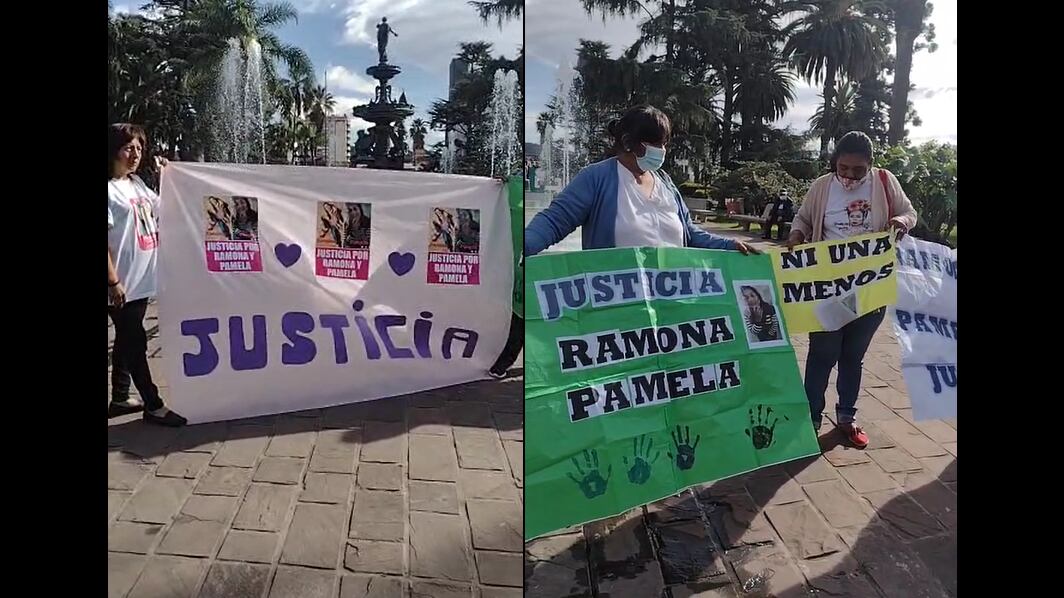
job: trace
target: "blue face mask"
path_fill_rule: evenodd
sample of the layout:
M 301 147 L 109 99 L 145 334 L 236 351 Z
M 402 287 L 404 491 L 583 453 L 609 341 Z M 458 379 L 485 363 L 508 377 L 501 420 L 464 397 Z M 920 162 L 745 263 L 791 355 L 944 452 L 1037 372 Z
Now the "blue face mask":
M 666 153 L 664 148 L 644 144 L 645 150 L 645 154 L 641 157 L 637 157 L 637 164 L 641 170 L 651 172 L 656 171 L 661 168 L 664 162 Z

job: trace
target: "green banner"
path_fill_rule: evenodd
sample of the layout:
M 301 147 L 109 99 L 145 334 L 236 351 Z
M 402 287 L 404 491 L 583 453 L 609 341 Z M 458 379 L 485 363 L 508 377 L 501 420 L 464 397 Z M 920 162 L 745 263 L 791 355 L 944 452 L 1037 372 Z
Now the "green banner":
M 513 247 L 514 270 L 513 305 L 514 314 L 522 314 L 524 310 L 524 284 L 523 269 L 520 264 L 523 253 L 524 223 L 524 211 L 523 200 L 524 196 L 523 179 L 520 175 L 511 175 L 507 181 L 507 193 L 510 210 Z
M 610 516 L 673 494 L 687 487 L 744 473 L 761 467 L 820 453 L 800 375 L 776 296 L 772 262 L 767 255 L 745 256 L 735 252 L 671 248 L 640 248 L 585 251 L 536 256 L 527 260 L 525 459 L 525 533 L 528 540 L 556 530 Z

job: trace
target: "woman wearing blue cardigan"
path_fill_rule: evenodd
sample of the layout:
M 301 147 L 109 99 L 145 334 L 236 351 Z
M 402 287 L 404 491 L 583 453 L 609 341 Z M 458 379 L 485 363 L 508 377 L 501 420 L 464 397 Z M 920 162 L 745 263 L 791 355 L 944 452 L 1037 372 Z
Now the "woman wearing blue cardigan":
M 711 234 L 695 226 L 678 190 L 667 174 L 660 170 L 671 134 L 671 125 L 667 115 L 652 106 L 640 106 L 629 109 L 619 120 L 610 123 L 609 132 L 613 136 L 615 157 L 587 166 L 556 196 L 548 207 L 536 215 L 525 229 L 525 256 L 535 255 L 565 238 L 578 227 L 582 227 L 582 249 L 595 249 L 621 247 L 693 247 L 707 249 L 737 250 L 745 254 L 760 253 L 757 249 L 744 243 Z

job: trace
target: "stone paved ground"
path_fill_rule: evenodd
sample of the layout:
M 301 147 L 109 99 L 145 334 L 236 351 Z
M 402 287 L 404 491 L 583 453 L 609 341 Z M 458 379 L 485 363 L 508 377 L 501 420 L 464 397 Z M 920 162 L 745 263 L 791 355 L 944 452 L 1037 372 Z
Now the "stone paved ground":
M 907 598 L 956 596 L 957 488 L 957 420 L 914 423 L 901 374 L 899 349 L 891 334 L 888 317 L 867 354 L 858 416 L 872 440 L 864 452 L 839 446 L 826 421 L 822 433 L 823 455 L 694 488 L 620 516 L 526 544 L 524 572 L 527 598 L 596 597 L 605 598 L 654 597 L 689 598 L 825 596 Z M 793 339 L 803 372 L 808 347 L 805 337 Z M 834 373 L 826 413 L 833 418 Z M 729 235 L 762 243 L 750 235 L 729 231 Z
M 522 378 L 483 382 L 355 405 L 170 430 L 144 426 L 135 415 L 108 421 L 108 579 L 110 597 L 151 598 L 187 597 L 278 598 L 515 598 L 521 596 L 522 481 L 523 477 Z M 157 337 L 149 347 L 155 373 L 162 381 Z M 149 310 L 148 328 L 156 326 L 154 309 Z

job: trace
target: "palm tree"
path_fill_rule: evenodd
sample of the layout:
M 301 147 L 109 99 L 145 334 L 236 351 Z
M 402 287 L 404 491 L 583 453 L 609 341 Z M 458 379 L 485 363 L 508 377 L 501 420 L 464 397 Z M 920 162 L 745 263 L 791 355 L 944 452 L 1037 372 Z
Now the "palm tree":
M 413 141 L 413 145 L 414 149 L 424 149 L 424 143 L 428 130 L 428 125 L 422 118 L 417 118 L 412 121 L 410 128 L 410 134 Z
M 829 140 L 836 141 L 847 132 L 860 128 L 856 122 L 857 102 L 857 87 L 847 80 L 843 80 L 839 83 L 835 99 L 835 103 L 830 112 L 826 111 L 824 103 L 818 107 L 809 121 L 810 127 L 814 130 L 819 131 L 822 137 L 826 136 Z
M 325 128 L 325 120 L 326 116 L 332 114 L 335 105 L 335 101 L 331 93 L 327 91 L 325 87 L 320 85 L 316 85 L 311 88 L 306 100 L 307 102 L 307 115 L 318 131 L 324 132 Z
M 785 61 L 777 54 L 771 52 L 752 55 L 741 67 L 736 88 L 736 101 L 742 121 L 742 132 L 740 140 L 744 148 L 749 145 L 752 136 L 762 131 L 765 124 L 780 119 L 795 100 L 795 76 Z
M 889 118 L 888 141 L 890 145 L 898 145 L 905 138 L 905 126 L 909 109 L 908 95 L 910 88 L 910 76 L 916 39 L 923 33 L 927 39 L 932 52 L 937 47 L 934 41 L 934 25 L 924 23 L 931 15 L 933 5 L 925 0 L 890 0 L 888 4 L 893 15 L 895 34 L 895 47 L 896 61 Z
M 832 110 L 836 92 L 836 80 L 840 75 L 852 80 L 860 80 L 875 70 L 884 58 L 885 50 L 882 46 L 880 32 L 886 26 L 883 22 L 860 12 L 861 0 L 812 0 L 790 3 L 794 11 L 804 14 L 784 29 L 788 39 L 784 48 L 784 55 L 790 58 L 802 77 L 813 83 L 823 83 L 822 121 L 826 123 L 833 122 Z M 820 152 L 823 159 L 828 155 L 829 130 L 824 129 L 821 134 Z
M 500 28 L 505 21 L 519 18 L 523 14 L 524 0 L 492 0 L 490 1 L 469 1 L 468 3 L 477 9 L 480 17 L 485 24 L 494 18 Z

